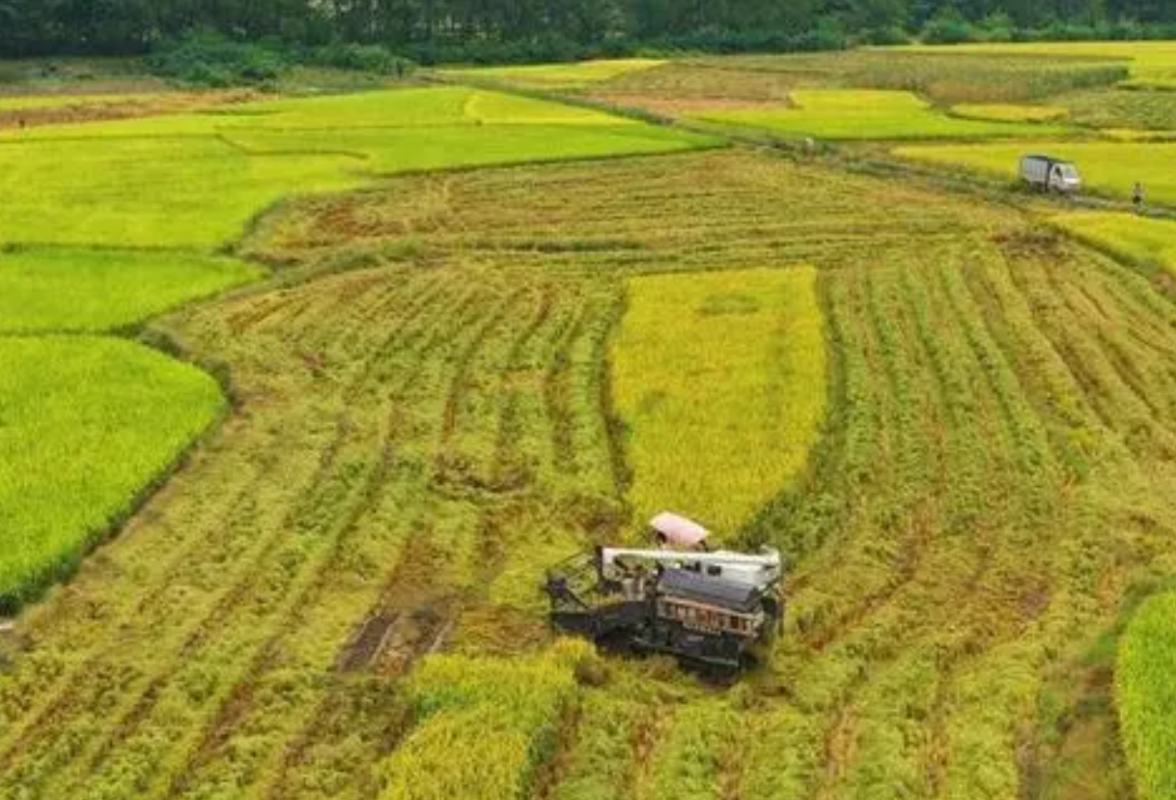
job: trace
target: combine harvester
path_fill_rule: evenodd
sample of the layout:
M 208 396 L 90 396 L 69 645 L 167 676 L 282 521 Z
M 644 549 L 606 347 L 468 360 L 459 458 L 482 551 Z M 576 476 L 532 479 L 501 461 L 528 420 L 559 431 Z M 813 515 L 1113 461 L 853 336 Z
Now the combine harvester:
M 734 674 L 755 662 L 783 625 L 782 562 L 777 550 L 766 548 L 759 554 L 707 550 L 708 530 L 690 520 L 667 512 L 650 521 L 658 545 L 655 549 L 598 548 L 595 553 L 579 555 L 549 570 L 544 588 L 551 600 L 551 620 L 554 628 L 593 639 L 601 645 L 639 653 L 663 653 L 715 673 Z

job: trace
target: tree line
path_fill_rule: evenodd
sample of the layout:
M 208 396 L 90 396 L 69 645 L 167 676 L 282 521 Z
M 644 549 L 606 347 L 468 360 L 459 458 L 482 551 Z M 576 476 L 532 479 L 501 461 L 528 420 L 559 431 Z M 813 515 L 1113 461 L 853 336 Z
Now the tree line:
M 688 48 L 705 50 L 828 49 L 859 41 L 885 43 L 917 36 L 934 41 L 979 39 L 1133 37 L 1170 34 L 1176 24 L 1176 3 L 1171 0 L 0 0 L 0 55 L 8 57 L 59 54 L 129 54 L 146 52 L 200 30 L 244 41 L 268 40 L 312 48 L 340 42 L 380 46 L 423 59 L 520 60 L 549 57 L 622 54 L 642 47 Z

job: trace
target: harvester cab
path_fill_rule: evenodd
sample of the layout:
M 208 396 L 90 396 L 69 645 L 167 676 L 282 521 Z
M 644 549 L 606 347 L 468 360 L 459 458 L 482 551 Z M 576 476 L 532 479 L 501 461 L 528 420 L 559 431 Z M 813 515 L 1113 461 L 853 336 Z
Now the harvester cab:
M 544 587 L 551 603 L 550 620 L 556 629 L 590 638 L 602 645 L 638 653 L 662 653 L 715 672 L 733 674 L 757 661 L 782 626 L 784 610 L 782 590 L 783 565 L 778 551 L 767 548 L 756 554 L 708 550 L 709 531 L 692 520 L 666 512 L 650 521 L 657 548 L 647 549 L 600 547 L 595 553 L 579 555 L 549 570 Z

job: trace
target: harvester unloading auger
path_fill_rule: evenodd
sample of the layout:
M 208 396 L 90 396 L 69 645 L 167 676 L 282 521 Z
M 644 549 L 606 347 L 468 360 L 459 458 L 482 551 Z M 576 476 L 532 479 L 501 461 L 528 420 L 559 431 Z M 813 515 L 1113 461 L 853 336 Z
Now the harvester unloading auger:
M 551 622 L 556 628 L 593 639 L 603 645 L 628 649 L 640 653 L 662 653 L 713 670 L 732 674 L 754 662 L 759 651 L 769 644 L 783 624 L 782 561 L 778 551 L 766 547 L 758 554 L 706 550 L 707 530 L 691 520 L 666 512 L 650 521 L 659 546 L 653 549 L 598 548 L 595 553 L 579 555 L 549 570 L 544 588 L 551 599 Z

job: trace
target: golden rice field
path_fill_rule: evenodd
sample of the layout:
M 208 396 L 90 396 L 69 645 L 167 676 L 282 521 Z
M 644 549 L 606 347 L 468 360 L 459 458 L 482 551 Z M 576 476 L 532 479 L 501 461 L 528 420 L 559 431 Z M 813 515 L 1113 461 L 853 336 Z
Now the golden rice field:
M 1117 688 L 1123 712 L 1125 746 L 1132 766 L 1139 779 L 1139 797 L 1158 798 L 1171 796 L 1176 790 L 1170 756 L 1176 742 L 1170 722 L 1176 699 L 1171 678 L 1171 668 L 1176 651 L 1176 627 L 1171 623 L 1176 610 L 1176 595 L 1164 594 L 1149 599 L 1137 613 L 1126 633 L 1121 646 L 1120 671 Z
M 11 613 L 47 583 L 70 575 L 92 545 L 130 514 L 137 499 L 146 491 L 145 483 L 166 472 L 198 436 L 224 409 L 224 399 L 216 382 L 203 372 L 128 341 L 85 337 L 0 338 L 0 453 L 3 457 L 0 485 L 4 545 L 0 552 L 0 612 Z
M 616 336 L 612 355 L 614 403 L 628 433 L 625 444 L 634 478 L 630 498 L 638 517 L 647 518 L 671 508 L 723 531 L 734 531 L 802 470 L 825 417 L 826 364 L 821 316 L 815 291 L 816 273 L 809 267 L 649 275 L 627 281 L 627 310 Z
M 1176 276 L 1176 222 L 1164 219 L 1153 219 L 1125 213 L 1109 212 L 1080 212 L 1056 216 L 1052 221 L 1055 225 L 1076 237 L 1098 248 L 1111 253 L 1128 262 Z
M 1067 129 L 1035 124 L 1044 121 L 1028 115 L 1019 120 L 1011 121 L 964 115 L 951 116 L 933 108 L 924 100 L 909 92 L 870 90 L 823 89 L 819 90 L 797 90 L 790 93 L 788 106 L 711 111 L 699 116 L 703 121 L 752 127 L 787 136 L 802 136 L 833 140 L 978 139 L 1065 135 Z

